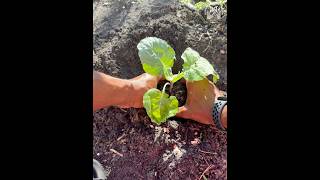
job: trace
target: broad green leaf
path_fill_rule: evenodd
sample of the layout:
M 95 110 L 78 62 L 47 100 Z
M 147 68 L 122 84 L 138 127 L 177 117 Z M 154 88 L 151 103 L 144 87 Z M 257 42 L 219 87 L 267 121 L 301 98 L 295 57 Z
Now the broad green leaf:
M 218 75 L 215 71 L 213 67 L 209 62 L 208 60 L 200 56 L 198 52 L 189 47 L 183 53 L 181 57 L 184 61 L 183 67 L 184 77 L 184 78 L 189 81 L 199 81 L 203 79 L 207 76 L 211 74 L 214 76 L 214 81 L 218 79 L 219 79 Z
M 138 54 L 142 63 L 144 71 L 150 74 L 155 76 L 164 74 L 163 73 L 164 69 L 167 69 L 172 67 L 174 63 L 175 57 L 175 52 L 171 46 L 165 41 L 161 39 L 154 37 L 148 37 L 143 39 L 142 39 L 137 46 L 138 50 L 139 50 Z
M 159 125 L 164 122 L 170 117 L 171 117 L 175 116 L 178 111 L 178 101 L 175 96 L 170 96 L 164 92 L 162 92 L 159 90 L 154 88 L 149 90 L 144 94 L 143 99 L 143 103 L 145 110 L 146 108 L 147 113 L 151 120 L 153 122 Z

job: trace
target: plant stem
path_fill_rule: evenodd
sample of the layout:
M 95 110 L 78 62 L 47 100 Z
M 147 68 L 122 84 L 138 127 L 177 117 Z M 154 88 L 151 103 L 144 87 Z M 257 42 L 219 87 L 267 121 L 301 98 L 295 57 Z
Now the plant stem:
M 160 99 L 160 107 L 161 105 L 163 96 L 165 92 L 166 86 L 170 84 L 170 83 L 167 82 L 164 86 L 162 90 L 161 96 Z
M 175 83 L 170 82 L 170 89 L 169 92 L 171 96 L 172 94 L 173 84 Z
M 171 84 L 167 82 L 164 86 L 162 90 L 161 96 L 160 99 L 160 108 L 162 105 L 162 99 L 165 92 L 165 89 L 168 84 Z
M 162 90 L 162 94 L 166 93 L 165 92 L 165 90 L 166 86 L 170 84 L 168 81 L 167 84 L 166 82 Z

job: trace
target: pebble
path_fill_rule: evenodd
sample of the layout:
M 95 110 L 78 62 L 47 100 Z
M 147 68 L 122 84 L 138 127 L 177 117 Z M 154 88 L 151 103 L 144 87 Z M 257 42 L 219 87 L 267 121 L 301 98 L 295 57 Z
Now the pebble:
M 169 133 L 169 131 L 170 133 L 169 128 L 163 128 L 164 133 Z
M 178 130 L 179 123 L 178 125 L 177 121 L 171 120 L 172 121 L 168 121 L 168 125 L 172 128 L 176 130 L 177 128 Z
M 192 145 L 196 145 L 200 144 L 200 140 L 197 138 L 196 138 L 192 141 L 191 142 Z

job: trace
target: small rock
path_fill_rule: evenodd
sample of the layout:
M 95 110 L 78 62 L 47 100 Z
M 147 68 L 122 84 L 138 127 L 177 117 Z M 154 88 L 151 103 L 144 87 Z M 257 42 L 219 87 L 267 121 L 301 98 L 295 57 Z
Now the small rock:
M 220 52 L 221 54 L 225 54 L 225 51 L 221 49 Z
M 169 131 L 170 133 L 169 128 L 163 128 L 163 132 L 165 133 L 169 133 Z
M 192 141 L 191 142 L 192 145 L 196 145 L 200 144 L 201 141 L 197 138 L 196 138 Z
M 182 157 L 184 153 L 185 153 L 187 152 L 183 149 L 181 148 L 180 150 L 176 145 L 175 147 L 172 152 L 173 152 L 173 156 L 174 155 L 176 160 L 178 160 Z
M 155 127 L 155 133 L 154 142 L 158 141 L 162 134 L 163 129 L 160 127 Z
M 176 130 L 177 129 L 179 125 L 176 121 L 172 120 L 173 121 L 168 121 L 168 125 L 172 128 Z

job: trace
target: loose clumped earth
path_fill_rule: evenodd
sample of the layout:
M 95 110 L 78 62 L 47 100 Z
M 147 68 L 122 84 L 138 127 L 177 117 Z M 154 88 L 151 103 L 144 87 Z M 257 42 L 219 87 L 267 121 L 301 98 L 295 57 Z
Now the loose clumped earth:
M 200 124 L 191 120 L 172 118 L 167 122 L 159 126 L 152 124 L 144 109 L 122 109 L 114 107 L 109 107 L 93 113 L 93 157 L 101 162 L 105 168 L 108 179 L 198 179 L 204 171 L 208 169 L 204 174 L 207 179 L 227 179 L 227 134 L 218 130 L 214 127 Z M 181 69 L 183 61 L 180 56 L 187 47 L 193 48 L 212 63 L 220 76 L 220 80 L 217 86 L 221 89 L 227 91 L 227 10 L 217 6 L 209 9 L 205 13 L 207 20 L 203 21 L 199 14 L 192 11 L 174 0 L 93 0 L 93 13 L 93 69 L 119 78 L 132 78 L 144 72 L 141 65 L 138 55 L 137 45 L 141 39 L 150 36 L 155 36 L 167 41 L 175 49 L 177 59 L 173 68 L 174 73 Z M 185 104 L 186 90 L 183 83 L 177 83 L 174 93 L 179 101 L 179 105 Z

